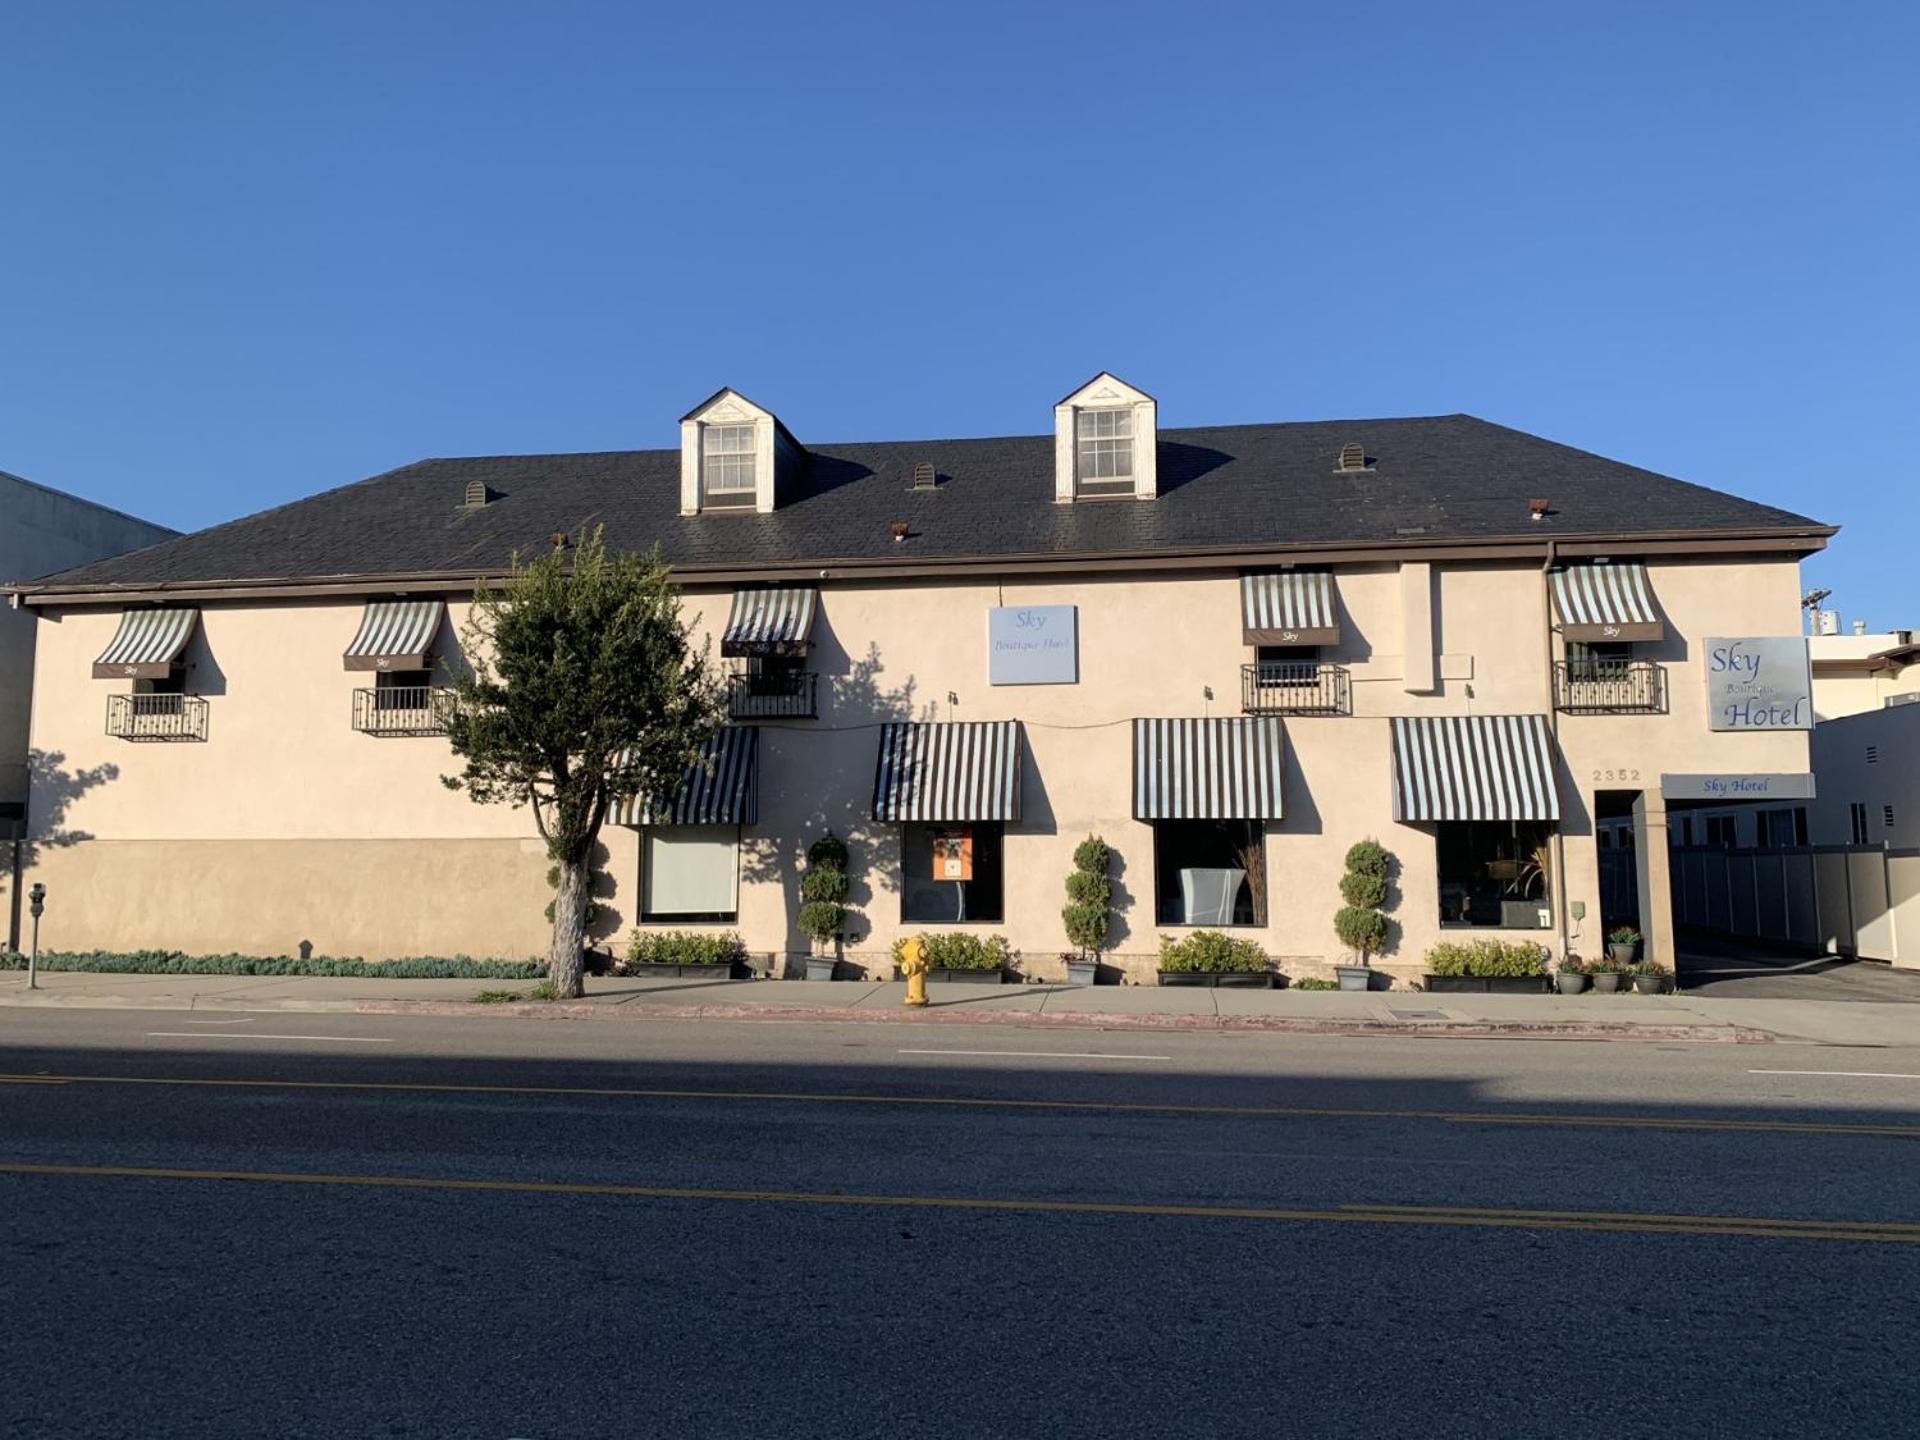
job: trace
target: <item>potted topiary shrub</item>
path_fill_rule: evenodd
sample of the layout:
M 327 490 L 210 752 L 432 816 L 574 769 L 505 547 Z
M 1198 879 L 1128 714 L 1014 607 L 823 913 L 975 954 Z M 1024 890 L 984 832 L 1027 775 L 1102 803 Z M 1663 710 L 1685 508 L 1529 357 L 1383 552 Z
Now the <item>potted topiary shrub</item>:
M 1099 956 L 1109 934 L 1111 889 L 1109 874 L 1111 851 L 1101 838 L 1091 835 L 1077 845 L 1073 854 L 1073 868 L 1064 881 L 1068 900 L 1061 913 L 1067 938 L 1076 950 L 1065 957 L 1069 983 L 1076 985 L 1097 984 Z
M 1647 994 L 1659 994 L 1667 987 L 1668 975 L 1665 969 L 1653 961 L 1643 959 L 1632 967 L 1633 986 L 1636 992 Z
M 1618 993 L 1627 977 L 1628 964 L 1609 954 L 1591 962 L 1590 969 L 1592 987 L 1595 993 Z M 1609 952 L 1614 948 L 1609 946 Z
M 806 964 L 806 975 L 809 980 L 835 980 L 838 962 L 837 945 L 848 914 L 845 902 L 849 887 L 847 871 L 848 852 L 844 843 L 829 830 L 807 849 L 807 868 L 801 879 L 801 903 L 797 923 L 812 943 Z
M 1503 941 L 1490 936 L 1463 943 L 1447 942 L 1435 945 L 1426 953 L 1426 987 L 1430 992 L 1523 993 L 1542 993 L 1547 989 L 1546 948 L 1533 941 Z
M 1568 954 L 1558 962 L 1554 975 L 1556 990 L 1563 995 L 1581 994 L 1588 989 L 1591 978 L 1583 961 L 1576 955 Z
M 1340 890 L 1344 904 L 1334 917 L 1334 928 L 1339 941 L 1358 956 L 1359 963 L 1336 965 L 1340 989 L 1365 991 L 1371 986 L 1370 955 L 1384 948 L 1387 936 L 1387 921 L 1381 911 L 1387 899 L 1391 855 L 1371 837 L 1351 846 L 1345 856 L 1346 873 L 1341 877 Z
M 1166 935 L 1160 939 L 1158 983 L 1163 986 L 1193 985 L 1221 987 L 1271 988 L 1274 974 L 1272 964 L 1262 949 L 1252 941 L 1229 938 L 1217 930 L 1197 930 L 1177 941 Z
M 635 931 L 631 934 L 627 957 L 628 974 L 671 975 L 686 978 L 728 979 L 745 964 L 746 952 L 741 937 L 735 932 L 711 933 L 684 931 Z
M 929 982 L 985 984 L 997 985 L 1005 982 L 1014 954 L 1004 937 L 995 935 L 984 938 L 965 932 L 947 932 L 919 936 L 925 948 Z M 907 937 L 901 937 L 891 946 L 894 963 L 898 966 Z
M 1623 968 L 1631 966 L 1635 961 L 1642 938 L 1640 933 L 1634 926 L 1624 925 L 1611 929 L 1607 935 L 1607 950 L 1609 958 L 1621 963 Z

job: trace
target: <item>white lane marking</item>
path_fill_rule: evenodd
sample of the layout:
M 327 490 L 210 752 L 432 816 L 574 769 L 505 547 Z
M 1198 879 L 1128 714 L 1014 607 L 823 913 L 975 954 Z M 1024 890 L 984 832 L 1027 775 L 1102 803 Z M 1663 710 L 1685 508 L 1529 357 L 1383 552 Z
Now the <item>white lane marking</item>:
M 183 1032 L 146 1032 L 147 1038 L 184 1038 L 207 1039 L 324 1041 L 347 1043 L 395 1043 L 391 1038 L 361 1037 L 326 1035 L 271 1034 L 259 1032 L 234 1033 L 187 1031 Z
M 224 1026 L 254 1023 L 254 1017 L 231 1019 L 191 1020 L 182 1023 L 199 1026 Z
M 951 1049 L 899 1049 L 895 1053 L 905 1055 L 938 1055 L 984 1057 L 1058 1058 L 1074 1059 L 1091 1058 L 1151 1061 L 1169 1061 L 1171 1056 L 1101 1052 L 1045 1052 Z
M 1824 1076 L 1854 1078 L 1895 1078 L 1920 1080 L 1920 1074 L 1914 1074 L 1898 1072 L 1861 1072 L 1777 1069 L 1750 1069 L 1747 1073 L 1760 1075 L 1809 1076 Z

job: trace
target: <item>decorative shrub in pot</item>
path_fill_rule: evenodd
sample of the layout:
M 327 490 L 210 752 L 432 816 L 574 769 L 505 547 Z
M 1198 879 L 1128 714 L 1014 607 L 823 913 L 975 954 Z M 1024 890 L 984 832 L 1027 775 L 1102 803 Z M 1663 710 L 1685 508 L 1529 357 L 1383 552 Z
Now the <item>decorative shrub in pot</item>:
M 1656 963 L 1649 961 L 1643 961 L 1633 966 L 1632 975 L 1634 988 L 1638 993 L 1651 994 L 1662 993 L 1667 987 L 1669 977 L 1667 971 Z
M 1609 954 L 1592 962 L 1589 967 L 1594 993 L 1618 993 L 1627 979 L 1628 965 Z
M 1201 929 L 1193 932 L 1176 941 L 1168 935 L 1160 937 L 1158 983 L 1163 986 L 1188 985 L 1271 988 L 1275 971 L 1269 958 L 1255 942 L 1231 938 L 1218 931 Z
M 830 830 L 808 847 L 806 869 L 801 882 L 801 904 L 798 914 L 799 927 L 808 936 L 812 946 L 807 961 L 808 980 L 831 980 L 837 977 L 837 943 L 844 929 L 848 913 L 845 901 L 849 888 L 847 871 L 848 853 L 846 846 Z
M 1381 910 L 1387 902 L 1392 857 L 1378 842 L 1370 838 L 1352 845 L 1345 855 L 1346 872 L 1339 883 L 1343 904 L 1334 917 L 1334 930 L 1341 944 L 1358 957 L 1358 965 L 1343 964 L 1335 966 L 1341 990 L 1368 990 L 1371 983 L 1370 956 L 1385 948 L 1389 925 Z
M 746 953 L 741 936 L 736 932 L 646 931 L 636 929 L 631 935 L 626 958 L 628 974 L 668 975 L 705 978 L 730 978 L 745 965 Z
M 1609 958 L 1619 962 L 1624 966 L 1631 966 L 1635 962 L 1642 937 L 1639 931 L 1631 926 L 1620 926 L 1610 930 L 1607 935 L 1607 950 Z
M 1111 851 L 1102 838 L 1090 835 L 1074 849 L 1072 870 L 1065 879 L 1068 900 L 1061 913 L 1066 936 L 1076 951 L 1064 957 L 1070 984 L 1089 985 L 1097 982 L 1100 955 L 1110 931 L 1111 883 L 1109 877 Z
M 1554 972 L 1554 981 L 1557 992 L 1566 995 L 1580 994 L 1588 989 L 1591 978 L 1583 961 L 1576 955 L 1567 955 L 1560 960 Z
M 1534 941 L 1504 941 L 1490 936 L 1464 942 L 1444 942 L 1431 947 L 1426 954 L 1426 987 L 1430 992 L 1543 993 L 1547 988 L 1547 949 Z
M 1015 953 L 1005 938 L 999 935 L 984 937 L 965 932 L 921 934 L 930 982 L 990 984 L 1003 984 Z M 894 941 L 891 952 L 897 968 L 908 936 Z

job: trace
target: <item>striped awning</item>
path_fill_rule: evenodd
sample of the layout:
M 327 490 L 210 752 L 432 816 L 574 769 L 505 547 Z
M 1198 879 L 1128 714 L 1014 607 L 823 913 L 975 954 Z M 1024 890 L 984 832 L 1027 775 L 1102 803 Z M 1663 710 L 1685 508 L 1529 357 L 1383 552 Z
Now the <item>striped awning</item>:
M 1555 774 L 1555 750 L 1543 714 L 1434 717 L 1397 717 L 1392 720 L 1395 820 L 1405 822 L 1472 820 L 1559 820 L 1560 812 Z
M 883 822 L 920 821 L 945 822 L 1019 821 L 1020 812 L 1022 740 L 1018 721 L 889 724 L 882 725 L 873 793 L 873 819 Z
M 192 636 L 200 612 L 192 607 L 155 609 L 125 610 L 113 640 L 93 663 L 92 678 L 166 679 Z
M 1663 640 L 1664 631 L 1644 565 L 1636 563 L 1598 563 L 1568 567 L 1550 572 L 1551 592 L 1564 637 L 1577 642 Z
M 807 652 L 818 596 L 814 587 L 782 587 L 735 591 L 730 618 L 721 640 L 721 655 L 735 657 L 775 654 L 801 655 Z
M 1135 719 L 1133 745 L 1133 816 L 1138 819 L 1281 819 L 1284 742 L 1281 720 L 1273 717 Z
M 1274 574 L 1243 575 L 1241 579 L 1244 643 L 1248 645 L 1336 645 L 1340 638 L 1332 575 L 1326 572 L 1286 572 Z
M 675 794 L 662 799 L 640 794 L 616 803 L 608 814 L 609 823 L 624 825 L 756 824 L 757 820 L 757 727 L 728 725 L 712 732 L 699 757 L 687 770 Z
M 432 666 L 432 646 L 445 611 L 444 601 L 434 600 L 369 602 L 358 632 L 344 654 L 344 668 L 350 671 L 379 670 L 419 670 Z

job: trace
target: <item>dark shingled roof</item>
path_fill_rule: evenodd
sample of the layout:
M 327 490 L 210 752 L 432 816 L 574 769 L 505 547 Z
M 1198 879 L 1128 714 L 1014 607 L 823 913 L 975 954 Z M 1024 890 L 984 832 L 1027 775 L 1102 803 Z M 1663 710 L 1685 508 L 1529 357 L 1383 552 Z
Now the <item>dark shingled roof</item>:
M 1829 533 L 1806 517 L 1640 469 L 1463 414 L 1437 417 L 1163 429 L 1158 433 L 1159 498 L 1058 504 L 1053 500 L 1053 436 L 813 445 L 805 473 L 773 514 L 678 514 L 679 450 L 427 460 L 172 541 L 60 573 L 39 583 L 60 588 L 143 587 L 203 582 L 498 572 L 512 551 L 539 553 L 552 533 L 603 523 L 610 544 L 622 548 L 658 547 L 675 565 L 725 567 L 1187 552 L 1341 544 L 1390 545 L 1424 542 L 1789 530 Z M 1362 473 L 1335 473 L 1345 442 L 1363 443 L 1373 467 Z M 499 498 L 479 510 L 461 508 L 465 487 L 480 480 Z M 933 462 L 941 479 L 933 492 L 911 489 L 914 464 Z M 1551 501 L 1546 522 L 1529 520 L 1528 501 Z M 888 524 L 909 521 L 912 539 L 896 544 Z

